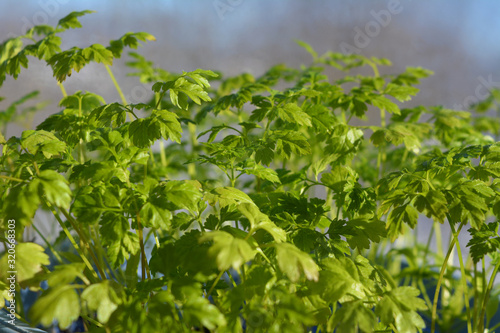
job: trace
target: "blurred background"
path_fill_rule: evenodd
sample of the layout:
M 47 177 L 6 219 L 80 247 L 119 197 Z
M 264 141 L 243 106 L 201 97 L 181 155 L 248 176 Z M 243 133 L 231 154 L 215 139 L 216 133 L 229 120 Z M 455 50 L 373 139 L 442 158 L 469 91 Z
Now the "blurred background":
M 486 96 L 489 88 L 500 87 L 500 2 L 496 0 L 469 1 L 465 0 L 364 0 L 318 0 L 310 1 L 298 0 L 276 1 L 252 0 L 133 0 L 107 1 L 85 0 L 0 0 L 0 40 L 22 34 L 33 25 L 42 24 L 56 25 L 58 20 L 72 11 L 90 9 L 98 12 L 81 18 L 83 28 L 69 31 L 63 35 L 62 50 L 75 46 L 85 47 L 95 43 L 105 44 L 129 31 L 147 31 L 158 39 L 145 45 L 137 51 L 167 71 L 177 72 L 199 68 L 223 71 L 227 76 L 247 72 L 258 76 L 271 66 L 282 62 L 296 68 L 311 61 L 310 55 L 295 43 L 294 39 L 302 40 L 312 45 L 320 55 L 327 51 L 358 53 L 369 56 L 389 58 L 393 63 L 392 67 L 383 69 L 383 73 L 398 73 L 408 66 L 420 66 L 434 71 L 435 75 L 423 81 L 420 93 L 408 104 L 439 105 L 460 109 Z M 42 100 L 50 100 L 51 104 L 42 112 L 19 126 L 9 125 L 4 136 L 19 135 L 24 128 L 36 125 L 49 114 L 60 111 L 56 104 L 62 96 L 49 67 L 33 59 L 17 80 L 8 79 L 0 90 L 0 96 L 7 98 L 0 103 L 0 110 L 4 110 L 13 101 L 32 90 L 40 90 Z M 119 99 L 103 66 L 91 65 L 76 73 L 64 83 L 69 94 L 79 90 L 87 90 L 103 95 L 108 102 Z M 149 87 L 141 85 L 137 77 L 125 77 L 130 70 L 123 64 L 131 58 L 126 55 L 114 63 L 113 70 L 130 102 L 142 102 L 149 97 Z

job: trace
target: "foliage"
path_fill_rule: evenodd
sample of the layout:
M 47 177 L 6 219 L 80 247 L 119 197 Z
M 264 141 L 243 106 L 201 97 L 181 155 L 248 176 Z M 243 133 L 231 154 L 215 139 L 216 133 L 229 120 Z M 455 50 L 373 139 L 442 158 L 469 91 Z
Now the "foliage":
M 7 140 L 1 133 L 0 182 L 1 231 L 7 233 L 7 220 L 16 220 L 17 289 L 29 287 L 40 295 L 25 317 L 34 325 L 68 327 L 80 317 L 89 332 L 185 332 L 195 330 L 215 332 L 307 332 L 315 326 L 318 332 L 419 332 L 430 324 L 431 330 L 450 331 L 457 323 L 466 325 L 470 333 L 487 328 L 499 302 L 493 284 L 500 265 L 498 227 L 500 212 L 500 164 L 499 119 L 491 115 L 500 100 L 498 90 L 474 108 L 479 114 L 436 106 L 399 107 L 417 93 L 419 81 L 433 73 L 421 68 L 408 68 L 401 74 L 380 74 L 379 67 L 391 65 L 389 60 L 328 52 L 319 56 L 306 43 L 298 42 L 314 56 L 312 64 L 299 70 L 278 64 L 259 77 L 246 74 L 225 78 L 219 73 L 202 69 L 178 74 L 159 69 L 137 53 L 129 53 L 133 60 L 127 63 L 142 82 L 152 85 L 149 103 L 128 104 L 109 67 L 128 48 L 156 39 L 147 33 L 128 33 L 106 46 L 95 44 L 85 48 L 60 49 L 62 31 L 82 27 L 78 19 L 91 11 L 70 13 L 55 26 L 35 26 L 22 36 L 9 39 L 0 45 L 0 85 L 9 76 L 16 78 L 31 56 L 49 64 L 63 95 L 60 112 L 51 115 L 35 128 Z M 62 83 L 92 61 L 105 67 L 123 100 L 109 103 L 95 93 L 78 91 L 67 95 Z M 32 219 L 39 210 L 51 214 L 62 230 L 57 240 L 44 238 L 46 249 L 24 238 L 24 230 L 37 229 Z M 408 238 L 408 231 L 420 225 L 431 231 L 427 245 L 420 245 L 413 231 L 414 245 L 393 246 L 392 242 Z M 38 93 L 29 93 L 0 113 L 3 124 L 15 120 L 18 107 Z M 470 260 L 463 260 L 458 235 L 469 225 Z M 8 262 L 6 254 L 0 261 L 0 288 L 6 298 Z M 446 255 L 442 254 L 440 231 L 446 221 L 452 233 Z M 325 73 L 330 67 L 348 73 L 338 80 L 331 80 Z M 380 111 L 380 126 L 367 125 L 368 115 Z M 454 248 L 458 251 L 460 267 L 448 265 Z M 491 271 L 484 268 L 486 255 L 492 256 Z M 60 246 L 61 240 L 70 241 L 70 250 Z M 436 233 L 437 251 L 429 244 Z M 374 75 L 364 75 L 366 66 Z M 452 276 L 459 268 L 460 278 Z M 9 239 L 2 237 L 5 248 Z

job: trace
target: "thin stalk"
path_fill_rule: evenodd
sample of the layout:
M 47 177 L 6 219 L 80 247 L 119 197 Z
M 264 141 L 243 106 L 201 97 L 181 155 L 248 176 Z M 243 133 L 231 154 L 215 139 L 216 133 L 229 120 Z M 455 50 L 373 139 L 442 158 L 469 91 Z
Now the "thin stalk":
M 468 333 L 472 333 L 473 332 L 471 324 L 471 314 L 469 302 L 468 289 L 465 270 L 463 259 L 457 233 L 453 225 L 450 221 L 450 217 L 448 215 L 448 219 L 450 226 L 456 245 L 457 252 L 459 260 L 460 267 L 461 273 L 461 279 L 464 294 L 466 311 L 467 317 L 467 329 Z
M 487 289 L 485 290 L 485 294 L 481 311 L 479 319 L 480 320 L 479 325 L 479 329 L 482 331 L 484 327 L 484 319 L 488 301 L 489 301 L 490 294 L 492 290 L 494 281 L 500 267 L 500 260 L 495 266 L 489 281 Z
M 25 180 L 13 177 L 2 175 L 0 175 L 0 178 L 14 181 L 19 182 L 25 182 Z
M 101 279 L 105 279 L 106 277 L 104 271 L 101 266 L 100 267 L 99 261 L 95 255 L 93 250 L 91 247 L 92 243 L 90 241 L 83 232 L 78 229 L 77 223 L 73 218 L 65 209 L 60 207 L 59 209 L 70 223 L 75 231 L 76 231 L 80 238 L 82 240 L 91 256 L 98 270 L 101 275 Z
M 107 65 L 105 65 L 105 67 L 120 97 L 123 105 L 128 105 L 128 103 L 120 87 L 109 66 Z
M 483 302 L 480 302 L 478 290 L 477 263 L 474 263 L 474 307 L 473 316 L 474 330 L 477 331 L 477 322 L 478 308 L 477 304 L 479 304 Z
M 99 277 L 93 266 L 91 264 L 73 237 L 70 232 L 53 207 L 47 202 L 47 204 L 49 208 L 62 228 L 71 243 L 89 270 L 91 272 L 95 283 L 99 278 Z
M 437 283 L 434 297 L 432 310 L 431 321 L 431 333 L 435 333 L 436 316 L 437 312 L 437 306 L 439 295 L 441 285 L 443 281 L 444 274 L 448 264 L 449 259 L 453 250 L 455 243 L 455 239 L 453 238 L 450 243 L 449 248 L 442 265 L 439 277 Z M 459 226 L 457 233 L 458 234 L 461 230 L 465 223 L 462 222 Z
M 119 95 L 123 105 L 128 105 L 128 103 L 115 77 L 112 72 L 110 67 L 107 65 L 105 65 L 105 67 L 116 89 Z M 133 119 L 132 117 L 136 117 L 130 112 L 128 112 L 128 113 L 130 120 L 134 120 Z
M 148 264 L 144 246 L 143 229 L 140 218 L 139 213 L 137 213 L 136 216 L 138 226 L 137 231 L 136 229 L 139 238 L 141 254 L 141 267 L 142 279 L 145 280 L 147 275 L 147 279 L 151 279 L 151 276 Z
M 161 164 L 163 168 L 167 167 L 167 161 L 165 153 L 164 141 L 162 140 L 161 139 L 159 143 L 160 147 L 160 154 Z M 154 160 L 154 157 L 153 158 Z
M 65 89 L 62 83 L 58 81 L 57 83 L 60 89 L 63 96 L 63 97 L 67 97 L 67 94 Z
M 216 278 L 214 282 L 209 290 L 207 294 L 207 299 L 209 295 L 210 296 L 213 290 L 218 282 L 221 278 L 225 271 L 221 271 Z
M 63 262 L 63 261 L 59 254 L 53 247 L 50 243 L 35 225 L 34 222 L 31 226 L 35 231 L 42 239 L 46 245 L 51 251 L 54 255 L 58 261 L 58 262 L 62 264 Z
M 439 222 L 434 222 L 433 227 L 436 237 L 436 242 L 437 252 L 438 256 L 443 256 L 443 252 L 442 237 L 440 224 L 437 223 Z

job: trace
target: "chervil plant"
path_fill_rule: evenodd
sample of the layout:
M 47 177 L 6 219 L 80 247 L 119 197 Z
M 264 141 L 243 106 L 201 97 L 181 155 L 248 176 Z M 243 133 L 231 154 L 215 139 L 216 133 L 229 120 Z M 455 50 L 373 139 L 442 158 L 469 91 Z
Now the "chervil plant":
M 499 119 L 491 113 L 499 109 L 500 91 L 472 108 L 474 112 L 422 106 L 403 109 L 399 106 L 417 93 L 419 81 L 433 73 L 421 68 L 408 68 L 401 74 L 380 74 L 379 67 L 391 65 L 389 60 L 328 52 L 320 57 L 309 45 L 299 42 L 313 57 L 311 65 L 297 69 L 278 64 L 258 78 L 246 73 L 231 78 L 209 70 L 172 73 L 156 67 L 141 55 L 131 52 L 129 66 L 142 82 L 152 87 L 149 103 L 128 103 L 110 68 L 126 49 L 156 39 L 148 33 L 128 33 L 108 44 L 61 50 L 60 32 L 82 26 L 77 19 L 91 11 L 70 13 L 55 26 L 35 26 L 22 36 L 6 40 L 0 47 L 0 85 L 8 75 L 16 78 L 32 57 L 48 63 L 63 96 L 59 104 L 61 111 L 49 116 L 35 128 L 7 140 L 0 133 L 0 200 L 4 254 L 0 261 L 0 291 L 5 299 L 16 306 L 16 320 L 42 326 L 68 328 L 78 319 L 88 332 L 421 332 L 426 327 L 433 331 L 493 332 L 499 292 L 494 283 L 499 267 L 500 166 Z M 65 92 L 64 80 L 93 61 L 104 66 L 122 101 L 107 103 L 103 97 L 88 91 Z M 60 226 L 60 234 L 45 237 L 32 221 L 39 210 Z M 2 134 L 23 103 L 38 95 L 31 92 L 0 113 Z M 24 307 L 21 290 L 27 288 L 39 294 L 29 311 Z M 419 225 L 429 232 L 428 242 L 421 244 L 415 230 Z M 43 246 L 25 239 L 27 229 L 38 234 Z M 461 234 L 469 234 L 467 257 L 462 252 Z M 325 73 L 336 69 L 347 74 L 333 81 Z M 14 294 L 7 279 L 14 266 L 16 271 Z M 442 227 L 452 231 L 443 252 Z M 451 264 L 454 251 L 458 254 L 458 268 Z M 15 247 L 15 263 L 8 251 Z M 45 107 L 41 103 L 26 113 Z

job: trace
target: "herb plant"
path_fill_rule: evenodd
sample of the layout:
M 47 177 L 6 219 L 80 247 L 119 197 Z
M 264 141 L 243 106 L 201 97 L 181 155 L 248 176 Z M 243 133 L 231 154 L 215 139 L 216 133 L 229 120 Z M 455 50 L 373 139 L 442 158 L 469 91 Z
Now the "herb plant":
M 435 106 L 400 107 L 420 90 L 414 86 L 433 73 L 421 68 L 408 68 L 401 74 L 380 74 L 379 68 L 392 65 L 389 60 L 328 52 L 319 56 L 307 43 L 297 42 L 311 54 L 313 63 L 298 70 L 279 64 L 257 78 L 247 73 L 230 77 L 208 70 L 174 73 L 158 68 L 138 53 L 130 52 L 132 74 L 152 87 L 149 103 L 128 103 L 110 68 L 126 49 L 156 39 L 148 33 L 128 33 L 104 46 L 99 44 L 62 51 L 60 32 L 82 26 L 77 19 L 91 11 L 74 12 L 59 21 L 57 26 L 34 26 L 24 35 L 6 40 L 0 47 L 0 85 L 9 76 L 16 78 L 32 57 L 48 63 L 61 90 L 60 112 L 52 114 L 34 129 L 8 139 L 0 134 L 0 201 L 4 250 L 12 247 L 8 235 L 10 219 L 15 221 L 16 298 L 17 320 L 45 327 L 58 326 L 63 329 L 80 319 L 88 332 L 387 332 L 455 331 L 465 326 L 468 332 L 492 332 L 499 300 L 495 280 L 499 266 L 500 167 L 499 118 L 491 113 L 499 110 L 500 92 L 496 91 L 470 112 Z M 103 97 L 88 91 L 65 92 L 64 81 L 91 62 L 103 65 L 121 97 L 121 102 L 106 102 Z M 61 229 L 58 238 L 46 238 L 33 222 L 37 210 L 50 214 Z M 8 281 L 9 261 L 7 250 L 0 260 L 0 299 L 10 301 Z M 30 93 L 0 113 L 2 134 L 9 122 L 16 120 L 18 107 L 38 94 Z M 26 287 L 39 294 L 31 309 L 25 312 L 20 291 Z M 426 244 L 420 244 L 415 228 L 426 228 L 430 234 Z M 37 232 L 45 246 L 26 240 L 25 231 Z M 441 229 L 449 226 L 452 235 L 443 248 Z M 461 234 L 471 235 L 467 245 L 458 241 Z M 346 73 L 334 81 L 324 73 Z M 450 263 L 454 250 L 458 255 L 458 268 Z M 45 107 L 40 104 L 26 109 L 27 113 Z M 380 125 L 367 125 L 368 115 Z M 464 245 L 469 249 L 469 256 L 463 255 Z

